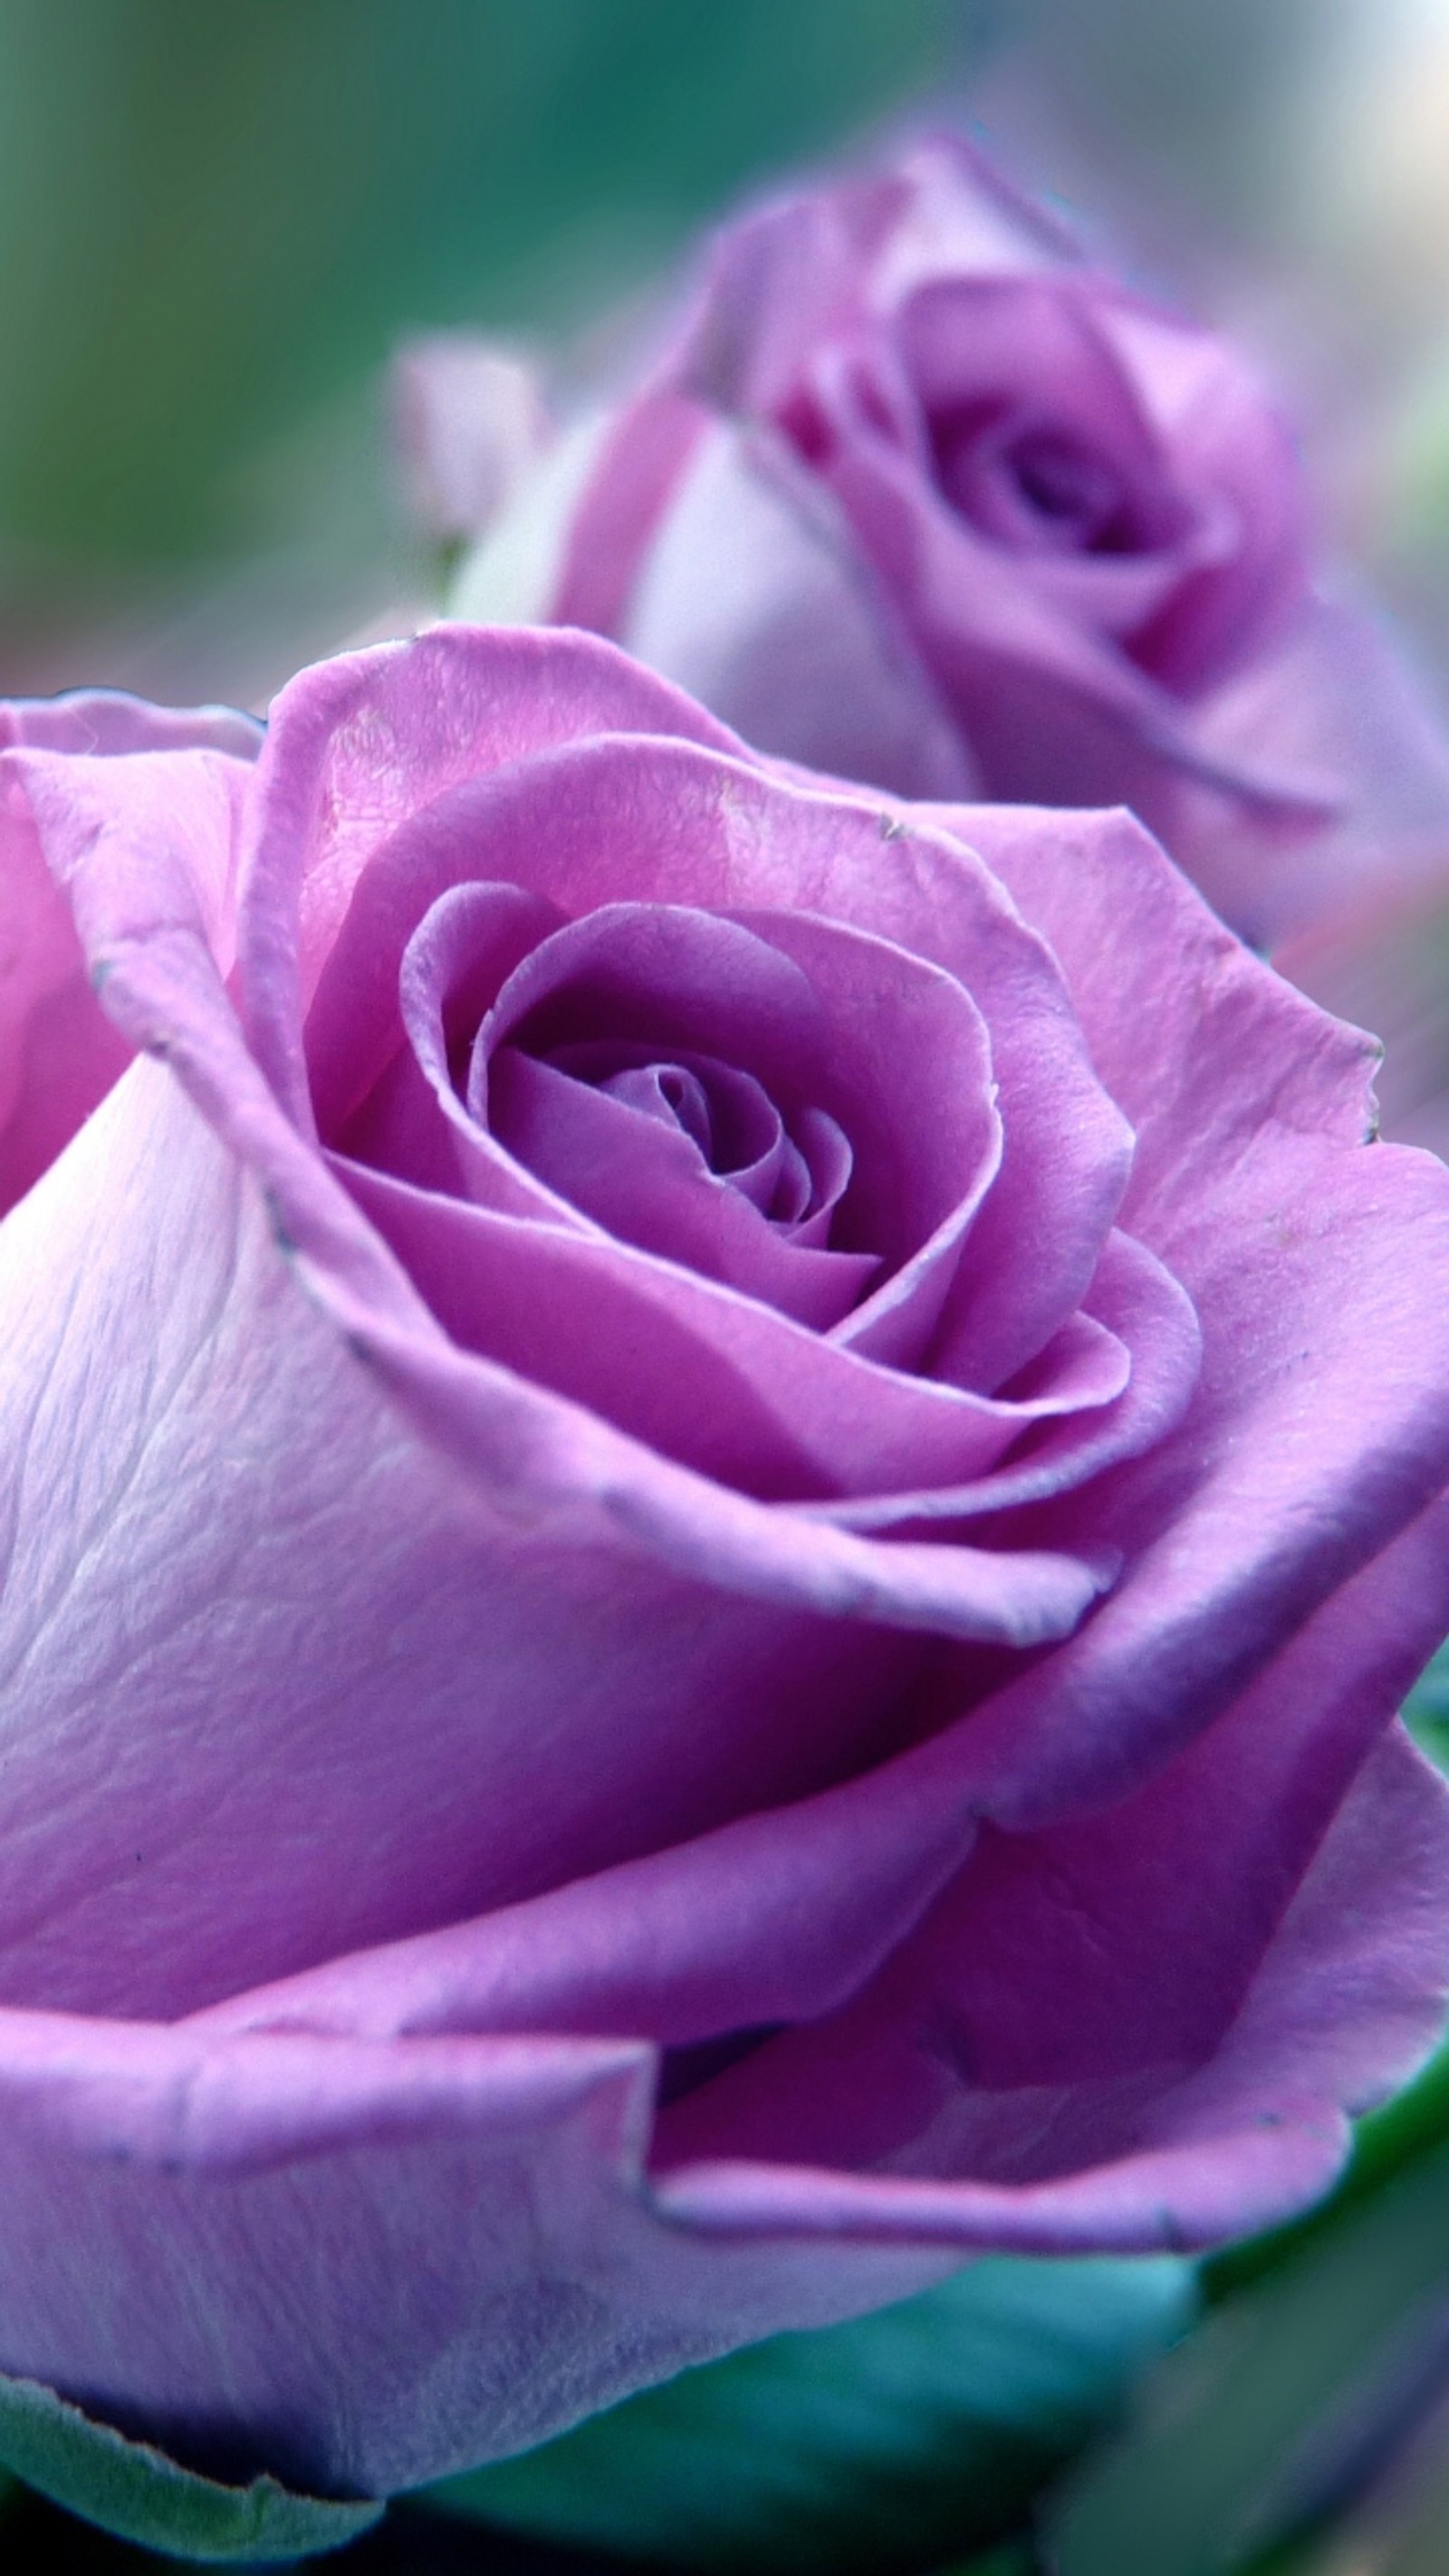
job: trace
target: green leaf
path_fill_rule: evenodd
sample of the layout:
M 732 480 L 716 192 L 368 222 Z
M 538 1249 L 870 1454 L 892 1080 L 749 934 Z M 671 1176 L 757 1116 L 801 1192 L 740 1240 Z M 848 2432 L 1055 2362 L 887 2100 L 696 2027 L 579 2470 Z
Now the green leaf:
M 155 2448 L 125 2438 L 38 2383 L 0 2376 L 0 2480 L 5 2468 L 49 2498 L 120 2538 L 172 2555 L 215 2563 L 293 2559 L 340 2547 L 379 2519 L 385 2507 L 376 2501 L 337 2502 L 291 2493 L 266 2475 L 243 2487 L 225 2485 L 182 2468 Z
M 1036 2486 L 1118 2411 L 1130 2374 L 1184 2325 L 1196 2299 L 1191 2266 L 1174 2258 L 1033 2261 L 990 2258 L 904 2304 L 834 2329 L 781 2336 L 636 2397 L 535 2452 L 423 2491 L 428 2504 L 552 2541 L 750 2576 L 913 2576 L 1014 2530 Z
M 1346 2211 L 1378 2193 L 1395 2175 L 1449 2137 L 1449 2043 L 1444 2043 L 1404 2090 L 1357 2122 L 1352 2157 L 1334 2192 L 1302 2216 L 1280 2227 L 1226 2248 L 1204 2266 L 1202 2281 L 1213 2304 L 1290 2261 L 1311 2244 L 1337 2232 Z
M 1445 1643 L 1431 1660 L 1412 1690 L 1403 1710 L 1404 1723 L 1428 1758 L 1444 1771 L 1449 1771 L 1449 1642 Z
M 1040 2576 L 1040 2561 L 1028 2541 L 1008 2543 L 983 2555 L 972 2555 L 969 2560 L 953 2560 L 949 2567 L 941 2567 L 931 2571 L 931 2576 Z
M 1413 2434 L 1425 2391 L 1442 2375 L 1449 2332 L 1449 2146 L 1425 2154 L 1269 2275 L 1219 2307 L 1148 2380 L 1136 2424 L 1087 2473 L 1058 2508 L 1051 2529 L 1056 2576 L 1121 2576 L 1124 2567 L 1150 2567 L 1153 2576 L 1238 2576 L 1286 2564 L 1282 2552 L 1335 2516 L 1355 2493 L 1373 2483 Z

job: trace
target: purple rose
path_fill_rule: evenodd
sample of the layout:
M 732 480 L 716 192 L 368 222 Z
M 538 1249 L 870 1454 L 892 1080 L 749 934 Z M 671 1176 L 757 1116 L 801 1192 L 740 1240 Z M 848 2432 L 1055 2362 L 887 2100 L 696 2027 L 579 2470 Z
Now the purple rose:
M 1449 1617 L 1449 1174 L 1430 1157 L 1366 1142 L 1372 1048 L 1254 961 L 1126 818 L 885 805 L 776 776 L 701 710 L 594 638 L 444 628 L 303 672 L 281 696 L 260 758 L 245 724 L 101 700 L 13 713 L 5 762 L 5 1217 L 0 1229 L 6 1580 L 0 1602 L 0 2363 L 180 2450 L 331 2491 L 384 2491 L 530 2442 L 639 2383 L 779 2327 L 832 2320 L 921 2287 L 975 2250 L 1192 2246 L 1281 2216 L 1334 2172 L 1352 2108 L 1402 2076 L 1435 2032 L 1449 1960 L 1446 1799 L 1391 1714 Z
M 772 203 L 721 231 L 674 344 L 612 412 L 563 440 L 519 493 L 519 443 L 501 359 L 468 338 L 422 342 L 406 363 L 408 471 L 455 496 L 449 527 L 468 533 L 467 489 L 503 490 L 502 450 L 516 496 L 459 580 L 456 613 L 575 623 L 609 635 L 694 694 L 764 751 L 907 795 L 1133 807 L 1243 934 L 1268 941 L 1357 899 L 1364 876 L 1442 879 L 1449 846 L 1449 750 L 1412 676 L 1369 612 L 1311 587 L 1304 480 L 1291 432 L 1229 343 L 1123 285 L 962 142 L 937 140 L 875 177 L 842 180 Z

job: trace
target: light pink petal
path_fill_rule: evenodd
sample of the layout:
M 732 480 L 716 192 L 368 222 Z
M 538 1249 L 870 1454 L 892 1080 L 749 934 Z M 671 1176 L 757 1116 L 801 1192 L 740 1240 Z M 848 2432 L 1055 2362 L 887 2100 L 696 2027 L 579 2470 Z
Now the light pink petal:
M 548 415 L 535 370 L 515 353 L 483 333 L 450 331 L 427 334 L 406 342 L 394 357 L 390 385 L 394 438 L 413 521 L 429 539 L 445 544 L 479 538 L 510 498 L 551 435 Z
M 1280 950 L 1290 972 L 1301 945 L 1308 960 L 1314 939 L 1343 942 L 1372 937 L 1376 919 L 1432 904 L 1449 884 L 1449 722 L 1426 678 L 1415 668 L 1408 646 L 1370 605 L 1342 593 L 1312 600 L 1275 653 L 1225 687 L 1204 710 L 1203 739 L 1230 759 L 1255 760 L 1268 749 L 1331 783 L 1339 809 L 1328 830 L 1268 849 L 1208 812 L 1194 838 L 1194 872 L 1212 901 L 1262 942 Z
M 769 434 L 720 420 L 699 444 L 645 553 L 616 632 L 631 652 L 699 698 L 759 749 L 837 776 L 865 777 L 903 795 L 960 796 L 976 792 L 971 756 L 883 588 L 828 492 Z
M 275 700 L 258 771 L 243 878 L 241 950 L 249 1026 L 258 1058 L 305 1132 L 311 1122 L 299 1041 L 300 1024 L 366 864 L 397 828 L 480 773 L 552 745 L 612 732 L 660 733 L 737 751 L 736 739 L 688 699 L 595 639 L 520 631 L 438 627 L 406 642 L 337 657 L 301 672 Z
M 10 1206 L 32 1185 L 124 1068 L 130 1052 L 99 1008 L 87 978 L 69 907 L 50 878 L 23 798 L 12 797 L 0 814 L 0 1209 Z M 117 756 L 175 748 L 214 750 L 250 762 L 260 745 L 260 727 L 223 709 L 166 710 L 115 692 L 83 692 L 56 699 L 0 702 L 0 747 L 33 746 L 86 755 Z
M 557 567 L 557 583 L 549 610 L 550 622 L 616 635 L 621 629 L 646 551 L 709 426 L 707 412 L 685 393 L 662 391 L 646 394 L 625 409 L 603 440 L 596 462 L 573 512 Z

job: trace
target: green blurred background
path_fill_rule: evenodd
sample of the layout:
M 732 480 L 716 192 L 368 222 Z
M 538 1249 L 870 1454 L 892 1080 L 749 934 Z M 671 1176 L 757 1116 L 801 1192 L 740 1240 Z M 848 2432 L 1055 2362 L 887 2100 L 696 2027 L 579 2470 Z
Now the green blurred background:
M 531 334 L 577 323 L 654 270 L 692 226 L 753 176 L 832 142 L 930 85 L 958 81 L 985 44 L 987 12 L 970 0 L 397 0 L 2 0 L 0 26 L 0 678 L 11 687 L 107 675 L 183 686 L 190 652 L 201 692 L 246 681 L 247 650 L 225 640 L 240 620 L 262 661 L 294 626 L 301 651 L 318 647 L 387 587 L 392 526 L 375 388 L 399 334 L 418 323 L 472 319 Z M 219 612 L 185 629 L 187 602 L 221 584 Z M 103 672 L 77 666 L 87 640 Z

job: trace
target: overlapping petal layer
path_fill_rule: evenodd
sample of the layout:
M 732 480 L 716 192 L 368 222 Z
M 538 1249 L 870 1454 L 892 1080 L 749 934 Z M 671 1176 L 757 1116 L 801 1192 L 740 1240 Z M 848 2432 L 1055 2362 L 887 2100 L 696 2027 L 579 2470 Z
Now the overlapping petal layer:
M 1352 2108 L 1406 2071 L 1442 2009 L 1449 1846 L 1442 1792 L 1388 1725 L 1449 1615 L 1449 1176 L 1428 1159 L 1367 1144 L 1370 1050 L 1243 952 L 1126 818 L 947 806 L 900 810 L 772 773 L 687 702 L 593 640 L 445 630 L 300 677 L 254 769 L 225 737 L 12 749 L 4 764 L 16 815 L 131 1061 L 0 1225 L 0 1431 L 10 1460 L 0 1613 L 0 2361 L 216 2467 L 267 2466 L 317 2489 L 380 2491 L 537 2440 L 587 2407 L 744 2338 L 898 2297 L 973 2249 L 1191 2244 L 1280 2215 L 1329 2175 Z

